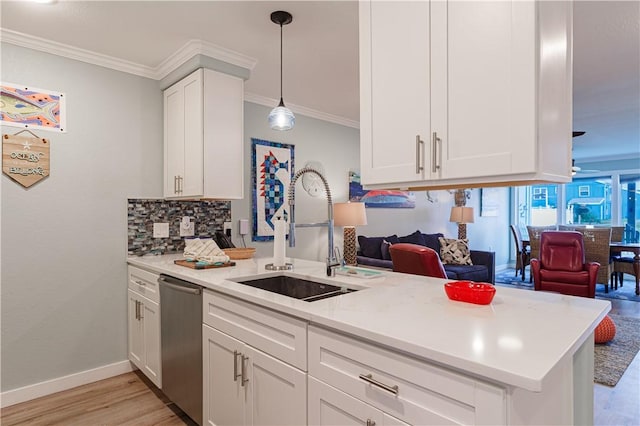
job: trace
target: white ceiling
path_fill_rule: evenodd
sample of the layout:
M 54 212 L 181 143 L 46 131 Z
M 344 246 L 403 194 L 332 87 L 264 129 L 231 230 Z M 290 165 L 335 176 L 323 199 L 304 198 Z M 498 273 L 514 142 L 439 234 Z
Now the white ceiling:
M 256 59 L 257 63 L 244 87 L 248 93 L 275 99 L 279 98 L 279 26 L 269 21 L 271 11 L 286 10 L 293 14 L 293 23 L 284 27 L 284 99 L 289 106 L 296 105 L 331 114 L 357 122 L 359 117 L 358 56 L 358 7 L 355 1 L 58 1 L 52 4 L 1 0 L 1 27 L 129 61 L 152 68 L 157 68 L 190 40 L 200 40 L 212 43 Z M 579 160 L 640 154 L 640 1 L 576 1 L 574 12 L 574 129 L 587 131 L 587 135 L 574 139 L 574 157 Z

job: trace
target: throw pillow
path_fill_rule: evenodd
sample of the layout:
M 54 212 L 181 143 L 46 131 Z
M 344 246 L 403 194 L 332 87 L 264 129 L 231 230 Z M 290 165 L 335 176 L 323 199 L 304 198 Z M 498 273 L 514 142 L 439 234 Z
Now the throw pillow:
M 426 244 L 425 240 L 422 234 L 422 233 L 418 230 L 413 233 L 412 234 L 401 237 L 398 238 L 398 242 L 403 243 L 408 243 L 420 245 L 425 246 Z
M 449 239 L 440 237 L 439 240 L 441 248 L 440 251 L 440 256 L 443 264 L 462 265 L 472 265 L 468 243 L 468 239 Z
M 394 235 L 387 237 L 366 237 L 359 235 L 358 238 L 358 242 L 362 256 L 378 259 L 382 259 L 381 245 L 383 240 L 387 239 L 386 240 L 392 243 L 396 242 L 398 236 Z
M 445 236 L 441 233 L 436 233 L 434 234 L 422 234 L 425 241 L 425 246 L 432 249 L 438 253 L 440 253 L 440 247 L 439 238 Z

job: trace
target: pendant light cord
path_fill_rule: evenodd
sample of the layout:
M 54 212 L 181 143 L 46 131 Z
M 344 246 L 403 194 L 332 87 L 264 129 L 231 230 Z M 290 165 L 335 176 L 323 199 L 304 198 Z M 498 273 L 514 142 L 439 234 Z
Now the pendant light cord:
M 281 99 L 280 101 L 282 104 L 283 100 L 283 25 L 284 24 L 280 23 L 281 35 L 280 39 L 281 37 L 280 50 L 281 50 L 280 55 L 280 60 L 281 64 L 280 71 L 280 75 L 281 91 L 280 90 Z

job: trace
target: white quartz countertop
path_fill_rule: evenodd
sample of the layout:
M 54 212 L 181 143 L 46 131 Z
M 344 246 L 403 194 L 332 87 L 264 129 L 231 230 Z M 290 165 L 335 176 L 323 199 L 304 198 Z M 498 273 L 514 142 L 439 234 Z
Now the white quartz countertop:
M 599 322 L 611 308 L 608 301 L 496 286 L 497 293 L 490 305 L 478 305 L 448 300 L 442 286 L 447 280 L 384 271 L 382 277 L 367 279 L 343 276 L 326 277 L 324 263 L 293 259 L 293 270 L 283 274 L 361 289 L 355 292 L 313 302 L 306 302 L 230 281 L 238 279 L 278 275 L 283 273 L 266 271 L 264 265 L 271 262 L 271 257 L 236 261 L 236 266 L 203 270 L 190 269 L 173 263 L 180 255 L 129 257 L 127 263 L 158 273 L 170 275 L 275 310 L 372 341 L 457 370 L 496 382 L 533 391 L 541 391 L 545 376 L 560 362 L 571 356 L 589 337 Z

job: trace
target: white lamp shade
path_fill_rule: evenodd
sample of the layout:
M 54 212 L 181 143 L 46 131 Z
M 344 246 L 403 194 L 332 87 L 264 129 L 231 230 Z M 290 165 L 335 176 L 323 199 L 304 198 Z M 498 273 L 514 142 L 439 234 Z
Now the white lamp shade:
M 451 208 L 450 218 L 449 221 L 459 223 L 474 223 L 474 212 L 472 207 L 455 206 Z
M 349 203 L 338 203 L 334 204 L 334 224 L 337 226 L 358 226 L 367 224 L 366 212 L 364 203 L 357 202 Z

